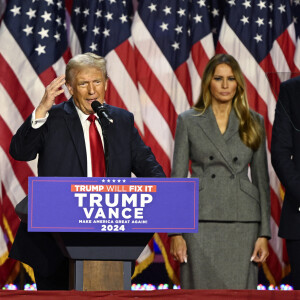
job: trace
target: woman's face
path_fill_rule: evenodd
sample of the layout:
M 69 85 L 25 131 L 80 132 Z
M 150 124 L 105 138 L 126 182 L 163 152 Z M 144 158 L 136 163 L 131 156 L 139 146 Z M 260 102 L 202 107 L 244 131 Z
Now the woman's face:
M 218 104 L 223 103 L 231 102 L 234 97 L 236 93 L 237 86 L 237 82 L 232 71 L 231 67 L 226 64 L 219 64 L 216 68 L 211 81 L 210 84 L 210 90 L 212 98 L 212 103 Z

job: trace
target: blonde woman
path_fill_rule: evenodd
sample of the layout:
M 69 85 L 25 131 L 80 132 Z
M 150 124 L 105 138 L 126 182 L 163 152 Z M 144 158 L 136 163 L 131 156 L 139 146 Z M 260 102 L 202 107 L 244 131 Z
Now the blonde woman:
M 258 264 L 265 262 L 269 254 L 268 249 L 268 240 L 270 236 L 270 217 L 269 184 L 264 127 L 263 117 L 249 109 L 243 76 L 238 63 L 232 56 L 225 54 L 218 54 L 210 60 L 204 72 L 199 100 L 193 108 L 179 115 L 176 128 L 175 143 L 172 177 L 187 177 L 190 160 L 192 176 L 200 178 L 199 199 L 199 232 L 195 234 L 179 234 L 171 236 L 171 255 L 181 263 L 181 282 L 182 288 L 191 289 L 256 289 L 258 278 Z M 249 165 L 251 170 L 251 179 L 248 171 Z

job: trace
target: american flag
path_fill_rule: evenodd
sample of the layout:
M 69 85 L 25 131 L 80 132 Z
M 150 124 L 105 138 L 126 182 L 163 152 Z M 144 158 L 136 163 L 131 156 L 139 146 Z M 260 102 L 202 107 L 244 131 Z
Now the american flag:
M 63 73 L 68 59 L 76 54 L 90 51 L 106 57 L 108 65 L 109 83 L 106 99 L 107 103 L 127 109 L 134 113 L 136 125 L 146 144 L 150 146 L 166 174 L 170 175 L 177 115 L 196 103 L 200 90 L 201 78 L 205 65 L 215 53 L 226 52 L 233 55 L 240 63 L 247 81 L 250 106 L 264 116 L 269 147 L 277 93 L 278 83 L 298 71 L 300 66 L 295 27 L 298 23 L 297 14 L 293 17 L 289 0 L 256 1 L 244 0 L 138 0 L 100 0 L 96 1 L 78 0 L 8 0 L 0 28 L 0 163 L 1 200 L 0 243 L 0 285 L 12 279 L 18 270 L 18 264 L 6 258 L 19 223 L 13 207 L 27 194 L 27 177 L 36 175 L 36 161 L 24 163 L 14 161 L 8 153 L 11 137 L 40 101 L 45 87 L 53 78 Z M 264 269 L 270 283 L 280 283 L 287 262 L 283 242 L 277 235 L 281 207 L 280 186 L 270 162 L 270 156 L 268 151 L 270 179 L 272 194 L 272 237 L 270 244 L 271 255 Z M 175 283 L 179 283 L 178 266 L 169 255 L 169 241 L 166 234 L 157 234 L 153 237 L 162 251 L 169 276 Z M 154 259 L 152 240 L 137 262 L 137 273 Z M 293 12 L 300 11 L 300 0 L 294 0 Z M 4 12 L 5 0 L 0 0 L 0 13 Z M 56 103 L 65 100 L 68 96 L 67 91 Z
M 65 10 L 63 1 L 16 1 L 8 1 L 0 29 L 0 99 L 1 103 L 0 116 L 1 146 L 0 150 L 1 172 L 1 208 L 0 255 L 3 265 L 1 283 L 3 284 L 7 279 L 4 274 L 14 274 L 19 265 L 14 265 L 13 261 L 6 258 L 18 226 L 19 221 L 14 211 L 14 207 L 27 193 L 27 177 L 36 175 L 36 162 L 23 163 L 14 161 L 9 154 L 9 141 L 18 128 L 31 113 L 40 101 L 45 85 L 49 84 L 53 78 L 64 72 L 66 61 L 71 57 L 68 50 Z M 57 102 L 62 101 L 65 97 L 58 97 Z

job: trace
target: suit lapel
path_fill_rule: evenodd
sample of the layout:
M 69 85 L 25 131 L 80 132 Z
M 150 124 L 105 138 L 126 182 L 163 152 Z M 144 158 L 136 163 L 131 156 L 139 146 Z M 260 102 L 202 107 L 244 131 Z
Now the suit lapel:
M 229 116 L 228 125 L 226 130 L 223 136 L 225 140 L 226 141 L 227 141 L 234 135 L 239 131 L 239 120 L 236 114 L 234 109 L 232 107 L 232 109 Z
M 203 130 L 209 140 L 214 144 L 218 151 L 222 156 L 229 167 L 231 169 L 234 171 L 234 169 L 232 166 L 232 156 L 228 148 L 226 141 L 238 130 L 235 130 L 236 122 L 235 118 L 237 118 L 233 109 L 230 114 L 228 126 L 226 131 L 223 136 L 220 131 L 213 112 L 211 106 L 210 106 L 203 115 L 200 116 L 199 120 L 199 124 Z
M 65 103 L 64 111 L 65 109 L 66 114 L 64 115 L 65 117 L 66 124 L 70 134 L 79 158 L 83 171 L 86 177 L 87 175 L 87 168 L 86 151 L 84 138 L 82 126 L 77 112 L 75 106 L 74 106 L 72 98 Z

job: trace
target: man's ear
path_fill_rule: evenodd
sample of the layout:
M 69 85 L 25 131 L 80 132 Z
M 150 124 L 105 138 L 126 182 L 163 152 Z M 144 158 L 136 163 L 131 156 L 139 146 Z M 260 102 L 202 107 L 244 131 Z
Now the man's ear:
M 73 95 L 73 90 L 72 86 L 68 83 L 66 83 L 66 86 L 70 94 Z
M 105 84 L 105 92 L 107 89 L 109 79 L 106 79 Z

